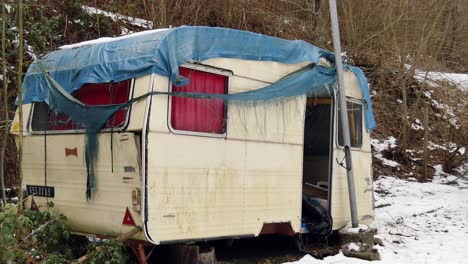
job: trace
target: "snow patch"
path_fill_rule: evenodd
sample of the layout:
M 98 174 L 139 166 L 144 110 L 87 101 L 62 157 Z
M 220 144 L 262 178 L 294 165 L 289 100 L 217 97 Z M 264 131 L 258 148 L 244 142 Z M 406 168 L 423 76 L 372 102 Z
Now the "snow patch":
M 396 142 L 396 138 L 392 136 L 391 136 L 387 138 L 389 139 L 383 141 L 383 143 L 379 143 L 381 142 L 377 139 L 371 139 L 371 144 L 375 149 L 375 150 L 379 152 L 397 147 Z
M 110 12 L 95 8 L 87 6 L 82 6 L 82 9 L 86 12 L 91 15 L 96 14 L 101 14 L 112 19 L 113 21 L 122 20 L 126 21 L 130 24 L 144 29 L 151 29 L 153 30 L 149 30 L 133 33 L 135 32 L 125 27 L 121 27 L 121 36 L 117 37 L 104 37 L 96 39 L 73 44 L 61 46 L 59 49 L 67 49 L 76 48 L 84 46 L 110 42 L 113 41 L 149 34 L 162 31 L 170 30 L 170 28 L 153 29 L 153 24 L 152 22 L 144 19 L 127 16 L 116 13 Z
M 131 24 L 132 25 L 140 27 L 144 29 L 152 29 L 153 27 L 153 22 L 144 19 L 131 17 L 116 13 L 110 12 L 96 8 L 88 6 L 82 6 L 82 9 L 87 13 L 91 15 L 96 14 L 100 14 L 110 18 L 115 22 L 119 20 L 124 20 Z
M 461 89 L 465 91 L 468 91 L 468 73 L 452 73 L 442 72 L 426 71 L 416 70 L 415 72 L 415 76 L 413 77 L 419 81 L 426 81 L 432 86 L 436 86 L 438 85 L 434 82 L 441 81 L 445 81 L 453 83 L 459 87 Z
M 464 155 L 466 150 L 466 148 L 464 147 L 460 147 L 459 149 L 457 144 L 452 142 L 449 142 L 445 145 L 446 146 L 437 144 L 429 140 L 428 145 L 429 143 L 428 148 L 431 150 L 439 149 L 443 150 L 448 151 L 451 153 L 457 150 L 460 155 Z
M 386 150 L 395 148 L 397 147 L 396 143 L 396 139 L 392 136 L 391 136 L 386 140 L 384 140 L 382 144 L 378 139 L 371 139 L 371 144 L 372 146 L 375 150 L 376 151 L 373 156 L 381 161 L 383 165 L 396 168 L 399 170 L 400 165 L 398 162 L 391 160 L 385 158 L 381 152 Z
M 398 168 L 400 167 L 400 164 L 398 162 L 384 158 L 382 154 L 378 154 L 374 156 L 376 157 L 376 158 L 380 160 L 381 160 L 382 164 L 386 166 Z
M 348 223 L 347 226 L 340 230 L 340 233 L 344 233 L 355 234 L 361 233 L 366 231 L 370 228 L 367 225 L 359 224 L 358 227 L 354 228 L 351 225 L 351 223 Z
M 310 255 L 308 254 L 298 261 L 292 262 L 283 263 L 286 264 L 316 264 L 327 263 L 320 260 L 316 259 Z
M 82 42 L 68 45 L 65 45 L 58 48 L 60 49 L 67 49 L 76 48 L 88 45 L 92 45 L 114 41 L 128 38 L 132 38 L 138 36 L 149 34 L 162 31 L 170 30 L 169 28 L 165 28 L 163 29 L 158 29 L 143 31 L 126 35 L 112 38 L 113 37 L 104 37 L 92 40 Z
M 428 144 L 428 149 L 432 150 L 439 149 L 446 150 L 446 147 L 435 143 L 431 141 L 428 142 L 429 146 Z
M 458 151 L 460 155 L 464 155 L 466 152 L 466 148 L 465 147 L 461 147 Z
M 437 100 L 431 99 L 431 104 L 438 109 L 444 111 L 444 115 L 442 117 L 447 120 L 448 120 L 451 125 L 457 129 L 461 128 L 460 127 L 460 125 L 458 123 L 458 119 L 455 114 L 454 112 L 454 108 L 445 104 L 438 102 Z M 438 115 L 439 117 L 441 116 L 439 115 Z
M 432 95 L 431 92 L 427 91 L 423 91 L 422 93 L 429 99 L 432 99 Z
M 121 33 L 122 37 L 124 35 L 132 34 L 135 33 L 135 32 L 125 27 L 121 27 Z
M 350 244 L 349 242 L 346 246 L 349 251 L 356 251 L 356 252 L 360 251 L 360 245 L 356 243 L 352 242 Z
M 449 122 L 454 128 L 459 129 L 460 127 L 460 125 L 458 125 L 458 119 L 454 118 L 449 118 L 451 119 L 448 119 Z
M 25 49 L 27 54 L 34 60 L 36 60 L 37 57 L 34 51 L 34 49 L 31 45 L 27 44 L 27 41 L 25 41 Z
M 416 118 L 414 122 L 414 123 L 411 124 L 411 128 L 414 130 L 424 130 L 424 128 L 420 120 Z

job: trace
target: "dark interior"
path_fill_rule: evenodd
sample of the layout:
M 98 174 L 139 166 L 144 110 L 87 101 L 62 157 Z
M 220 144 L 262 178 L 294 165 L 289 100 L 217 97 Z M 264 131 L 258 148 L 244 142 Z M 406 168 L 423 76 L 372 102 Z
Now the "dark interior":
M 314 101 L 309 99 L 306 109 L 305 118 L 304 141 L 304 150 L 303 181 L 304 189 L 311 189 L 309 187 L 316 189 L 316 194 L 310 196 L 322 199 L 327 199 L 328 195 L 328 181 L 330 166 L 329 167 L 330 157 L 330 148 L 331 110 L 331 100 L 324 99 Z
M 308 98 L 306 107 L 304 131 L 303 174 L 303 196 L 302 217 L 310 233 L 325 235 L 331 230 L 331 221 L 328 211 L 329 184 L 331 151 L 331 141 L 332 101 L 330 98 L 324 99 L 316 99 Z

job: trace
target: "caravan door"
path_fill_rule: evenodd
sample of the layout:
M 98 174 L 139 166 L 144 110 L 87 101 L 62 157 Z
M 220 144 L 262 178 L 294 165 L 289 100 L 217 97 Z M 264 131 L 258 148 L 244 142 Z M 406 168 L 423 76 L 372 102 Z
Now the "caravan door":
M 374 220 L 373 195 L 372 162 L 372 157 L 370 141 L 370 133 L 366 130 L 364 114 L 366 106 L 362 96 L 357 79 L 353 73 L 345 72 L 345 85 L 347 97 L 347 103 L 349 124 L 351 143 L 352 167 L 354 175 L 355 191 L 356 195 L 358 219 L 360 223 L 369 224 Z M 332 175 L 331 211 L 333 222 L 333 229 L 338 229 L 344 227 L 347 223 L 351 221 L 347 178 L 346 169 L 337 162 L 344 160 L 345 155 L 343 147 L 343 140 L 341 130 L 341 120 L 337 103 L 335 110 L 334 140 L 333 145 L 334 149 L 333 154 L 333 177 Z

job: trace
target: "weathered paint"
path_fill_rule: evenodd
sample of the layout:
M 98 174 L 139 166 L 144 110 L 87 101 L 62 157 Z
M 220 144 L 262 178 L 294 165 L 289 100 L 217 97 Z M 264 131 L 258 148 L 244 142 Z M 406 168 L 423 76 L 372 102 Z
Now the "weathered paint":
M 289 222 L 296 233 L 300 228 L 302 185 L 302 150 L 305 97 L 252 104 L 229 104 L 227 112 L 227 134 L 222 137 L 211 137 L 207 135 L 181 135 L 172 133 L 169 129 L 168 97 L 153 97 L 148 138 L 148 156 L 147 195 L 148 217 L 147 232 L 153 243 L 232 236 L 259 235 L 264 223 Z M 303 66 L 301 65 L 289 65 L 283 68 L 276 64 L 277 71 L 270 75 L 268 81 L 261 81 L 252 73 L 265 72 L 272 63 L 235 60 L 209 60 L 210 65 L 233 71 L 233 76 L 229 77 L 228 92 L 233 93 L 260 88 Z M 167 78 L 157 76 L 154 87 L 159 91 L 168 91 L 170 86 Z
M 136 138 L 131 134 L 113 134 L 113 167 L 111 160 L 110 143 L 111 133 L 104 133 L 99 135 L 99 146 L 100 150 L 96 170 L 96 190 L 93 195 L 92 201 L 88 203 L 85 198 L 86 184 L 86 169 L 84 163 L 84 136 L 80 134 L 52 135 L 47 136 L 47 177 L 45 173 L 44 135 L 32 135 L 24 138 L 23 171 L 24 183 L 32 185 L 51 186 L 55 187 L 55 198 L 34 197 L 37 205 L 43 205 L 48 201 L 53 201 L 55 205 L 54 210 L 67 216 L 67 224 L 71 231 L 104 235 L 124 233 L 130 231 L 131 227 L 121 225 L 126 207 L 132 208 L 131 190 L 140 187 L 141 178 L 139 174 L 138 150 L 135 143 Z M 78 155 L 65 155 L 64 148 L 77 148 Z M 140 214 L 131 210 L 133 216 L 138 225 L 141 225 Z M 131 173 L 124 171 L 124 166 L 132 166 L 138 169 Z M 130 140 L 120 141 L 122 135 L 128 136 Z M 130 179 L 124 182 L 124 178 Z
M 248 104 L 228 104 L 227 121 L 227 134 L 220 136 L 178 134 L 170 130 L 168 112 L 169 96 L 155 96 L 132 105 L 127 133 L 113 133 L 113 159 L 111 159 L 111 133 L 99 134 L 99 153 L 96 171 L 96 191 L 91 202 L 87 203 L 85 198 L 86 174 L 84 159 L 84 133 L 47 135 L 47 185 L 55 187 L 54 209 L 66 215 L 71 230 L 80 233 L 107 235 L 117 235 L 130 231 L 132 227 L 121 225 L 127 206 L 137 225 L 143 226 L 146 208 L 146 234 L 153 243 L 187 240 L 207 239 L 219 237 L 237 237 L 260 234 L 265 223 L 290 223 L 294 232 L 299 232 L 301 224 L 302 160 L 305 96 L 295 98 Z M 233 93 L 261 88 L 306 64 L 287 65 L 270 62 L 247 61 L 232 59 L 209 59 L 204 64 L 232 71 L 233 75 L 229 77 L 229 92 Z M 358 197 L 358 210 L 360 217 L 373 216 L 370 168 L 371 164 L 369 134 L 363 131 L 363 148 L 353 151 L 353 157 Z M 44 144 L 44 135 L 25 132 L 24 155 L 23 164 L 24 184 L 45 185 Z M 349 205 L 347 194 L 345 171 L 333 161 L 332 212 L 335 229 L 349 222 Z M 166 77 L 156 75 L 135 79 L 134 97 L 146 93 L 154 83 L 154 90 L 168 91 L 170 84 Z M 145 122 L 145 111 L 148 100 L 152 100 L 149 120 L 146 186 L 142 186 L 140 134 Z M 145 207 L 141 213 L 133 210 L 132 192 L 135 188 L 146 188 L 142 190 Z M 347 94 L 358 99 L 362 97 L 353 74 L 347 74 Z M 28 123 L 31 106 L 24 105 L 24 124 Z M 343 156 L 342 151 L 334 142 L 334 160 Z M 65 155 L 65 148 L 76 149 L 77 155 Z M 46 198 L 35 197 L 37 205 L 44 205 Z M 133 238 L 146 239 L 141 233 Z

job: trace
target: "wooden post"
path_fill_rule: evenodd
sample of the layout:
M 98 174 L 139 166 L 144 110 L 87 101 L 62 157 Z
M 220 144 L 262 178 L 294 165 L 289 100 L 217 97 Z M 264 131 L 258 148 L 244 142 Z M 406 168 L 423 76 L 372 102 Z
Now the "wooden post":
M 18 101 L 19 127 L 18 148 L 18 175 L 19 179 L 18 190 L 18 214 L 21 214 L 23 209 L 23 193 L 22 189 L 23 179 L 22 167 L 23 145 L 23 133 L 24 129 L 23 122 L 23 113 L 22 109 L 23 105 L 22 94 L 22 79 L 23 57 L 24 48 L 23 33 L 23 0 L 18 0 L 18 31 L 19 29 L 18 38 L 19 41 L 18 46 L 18 56 L 17 79 Z
M 428 107 L 425 108 L 424 117 L 424 127 L 425 131 L 424 138 L 424 148 L 423 167 L 423 174 L 425 179 L 429 178 L 428 177 L 428 161 L 429 157 L 428 148 L 429 127 L 428 122 L 429 124 L 428 111 Z

